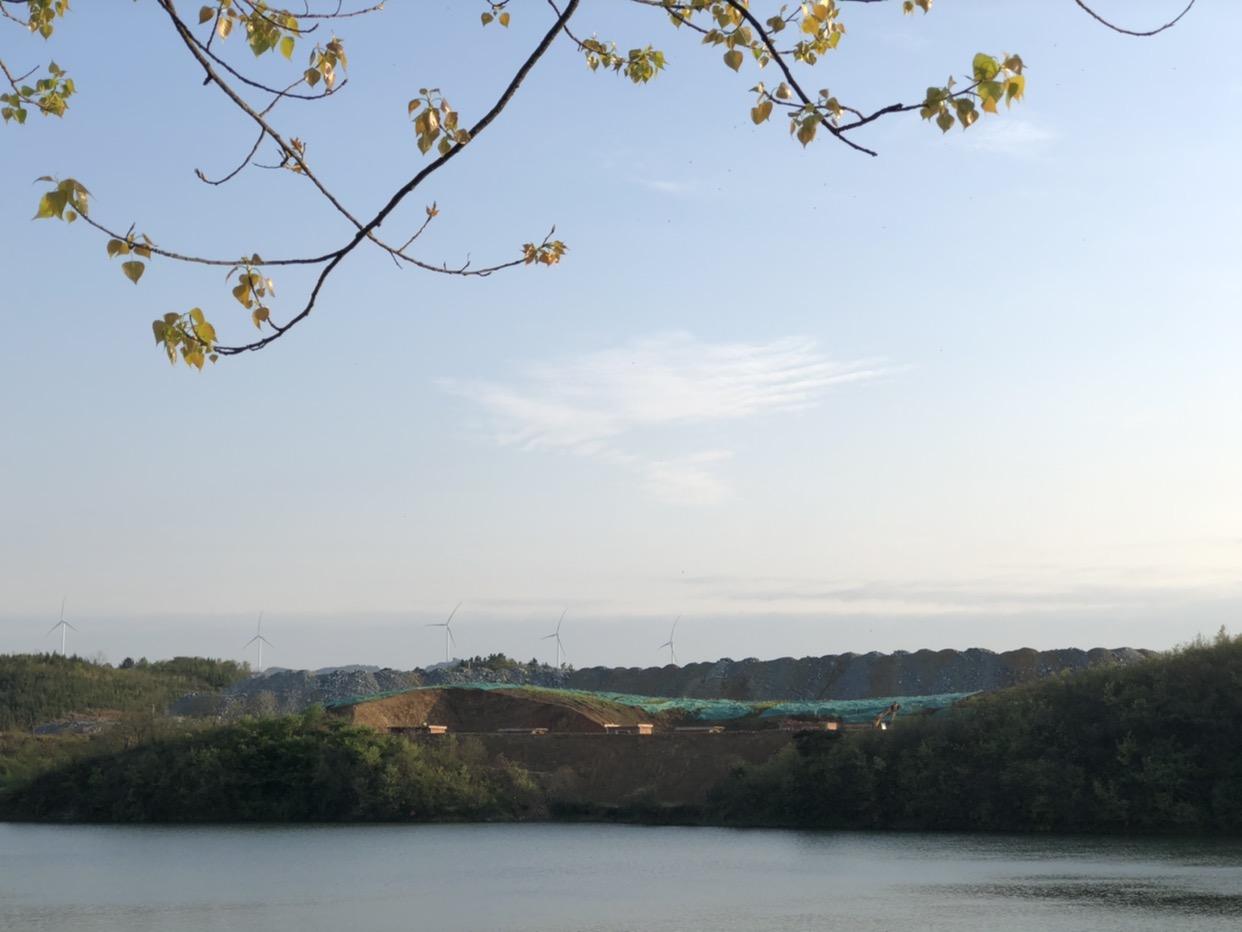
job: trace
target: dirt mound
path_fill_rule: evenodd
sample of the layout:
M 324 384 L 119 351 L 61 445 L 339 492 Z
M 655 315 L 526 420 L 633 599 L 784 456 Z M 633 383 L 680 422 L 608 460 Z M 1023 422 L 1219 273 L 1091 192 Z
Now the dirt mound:
M 496 732 L 503 728 L 545 728 L 552 732 L 603 733 L 605 723 L 627 724 L 650 722 L 659 725 L 658 716 L 593 697 L 558 694 L 550 691 L 519 689 L 481 689 L 466 687 L 419 688 L 397 695 L 333 707 L 333 713 L 344 716 L 354 723 L 382 730 L 414 727 L 425 723 L 447 726 L 450 732 Z

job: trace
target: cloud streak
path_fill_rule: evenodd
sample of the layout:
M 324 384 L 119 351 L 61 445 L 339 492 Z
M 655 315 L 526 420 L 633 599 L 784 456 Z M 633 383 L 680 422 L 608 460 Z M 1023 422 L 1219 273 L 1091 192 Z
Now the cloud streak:
M 876 378 L 890 371 L 881 360 L 837 361 L 825 356 L 812 339 L 792 338 L 766 343 L 704 343 L 683 332 L 639 339 L 628 344 L 557 361 L 526 366 L 511 383 L 441 379 L 440 389 L 470 400 L 484 410 L 496 443 L 524 451 L 553 450 L 626 464 L 638 474 L 647 492 L 665 500 L 706 504 L 725 499 L 731 490 L 712 468 L 732 455 L 729 450 L 685 451 L 659 460 L 636 451 L 639 433 L 661 432 L 672 435 L 675 428 L 738 421 L 810 409 L 833 387 Z
M 1042 154 L 1056 137 L 1054 133 L 1028 120 L 1018 119 L 982 121 L 971 130 L 970 143 L 975 149 L 1002 154 L 1020 156 L 1030 156 Z

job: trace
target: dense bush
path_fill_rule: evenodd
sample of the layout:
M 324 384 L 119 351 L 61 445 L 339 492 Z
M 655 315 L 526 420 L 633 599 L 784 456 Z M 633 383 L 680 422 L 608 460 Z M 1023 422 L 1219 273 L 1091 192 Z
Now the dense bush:
M 119 822 L 239 822 L 392 821 L 521 817 L 535 801 L 536 793 L 524 774 L 509 767 L 470 762 L 471 752 L 451 737 L 435 744 L 417 744 L 324 718 L 319 710 L 300 717 L 247 721 L 147 743 L 111 756 L 78 760 L 44 773 L 0 797 L 0 817 L 14 819 Z

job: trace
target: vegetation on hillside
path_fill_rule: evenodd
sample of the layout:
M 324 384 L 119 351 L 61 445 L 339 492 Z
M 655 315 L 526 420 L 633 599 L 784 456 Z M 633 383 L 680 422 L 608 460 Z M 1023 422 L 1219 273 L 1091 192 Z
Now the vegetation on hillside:
M 667 812 L 655 785 L 633 813 L 609 813 L 591 806 L 561 816 L 779 826 L 989 831 L 1242 833 L 1242 639 L 1222 632 L 1213 643 L 1200 642 L 1138 664 L 1095 668 L 965 700 L 947 712 L 901 719 L 893 729 L 844 734 L 805 732 L 790 748 L 763 765 L 740 767 L 716 789 L 706 810 Z M 529 818 L 545 811 L 544 800 L 528 776 L 501 759 L 489 760 L 477 740 L 448 737 L 441 743 L 413 743 L 323 716 L 317 708 L 300 718 L 250 720 L 220 728 L 131 712 L 102 735 L 38 738 L 15 732 L 0 736 L 0 818 L 97 821 L 296 821 Z M 152 671 L 116 671 L 71 658 L 3 658 L 4 670 L 20 666 L 115 686 L 114 674 Z M 604 697 L 573 697 L 575 703 L 612 707 Z M 527 687 L 519 695 L 555 694 Z
M 0 655 L 0 731 L 30 730 L 40 723 L 74 714 L 90 714 L 101 711 L 128 713 L 161 711 L 186 692 L 212 690 L 230 685 L 249 675 L 248 665 L 227 660 L 181 657 L 165 661 L 127 661 L 119 668 L 73 656 L 43 655 Z
M 317 707 L 303 716 L 241 722 L 155 740 L 110 756 L 77 760 L 0 794 L 0 819 L 97 822 L 262 822 L 468 820 L 490 818 L 522 818 L 538 800 L 526 774 L 505 764 L 489 764 L 467 738 L 420 745 L 325 717 Z
M 834 827 L 1082 832 L 1242 832 L 1242 637 L 1230 638 L 1222 631 L 1213 645 L 1201 642 L 1137 665 L 1094 669 L 969 699 L 951 711 L 919 720 L 903 720 L 891 731 L 866 733 L 837 740 L 811 735 L 764 766 L 740 770 L 716 791 L 712 819 L 729 823 Z

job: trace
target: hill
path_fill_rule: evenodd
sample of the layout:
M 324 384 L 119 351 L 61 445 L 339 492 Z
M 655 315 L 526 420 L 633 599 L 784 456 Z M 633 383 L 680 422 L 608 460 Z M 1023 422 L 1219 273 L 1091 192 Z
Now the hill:
M 989 831 L 1242 833 L 1242 637 L 1231 638 L 1222 631 L 1213 644 L 1202 642 L 1128 666 L 1106 666 L 976 696 L 930 718 L 905 720 L 888 732 L 865 732 L 835 743 L 802 738 L 797 753 L 791 751 L 761 766 L 740 772 L 718 789 L 712 818 L 747 824 Z

